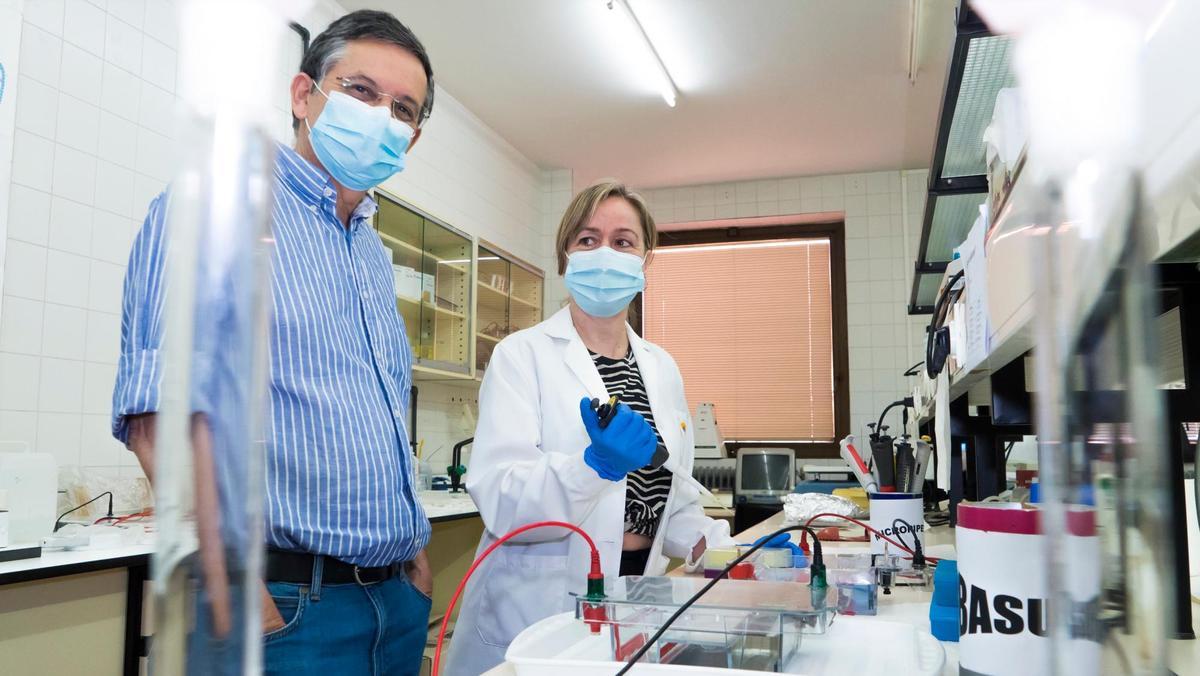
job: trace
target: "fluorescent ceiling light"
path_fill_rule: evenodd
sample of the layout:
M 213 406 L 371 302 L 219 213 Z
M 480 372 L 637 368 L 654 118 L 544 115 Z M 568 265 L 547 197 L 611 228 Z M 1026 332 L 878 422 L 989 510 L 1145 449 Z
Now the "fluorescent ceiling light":
M 608 0 L 607 5 L 610 10 L 621 17 L 620 21 L 625 24 L 625 30 L 631 48 L 643 54 L 643 59 L 647 67 L 655 74 L 660 94 L 669 107 L 675 107 L 678 93 L 674 83 L 661 58 L 643 27 L 626 0 Z

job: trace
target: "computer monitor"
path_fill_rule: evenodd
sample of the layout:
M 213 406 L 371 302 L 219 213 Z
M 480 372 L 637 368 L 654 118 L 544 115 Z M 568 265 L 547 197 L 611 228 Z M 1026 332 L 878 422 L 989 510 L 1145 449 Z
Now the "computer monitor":
M 791 493 L 795 486 L 795 452 L 789 448 L 743 448 L 738 450 L 736 476 L 736 493 L 740 496 L 752 497 L 781 496 Z

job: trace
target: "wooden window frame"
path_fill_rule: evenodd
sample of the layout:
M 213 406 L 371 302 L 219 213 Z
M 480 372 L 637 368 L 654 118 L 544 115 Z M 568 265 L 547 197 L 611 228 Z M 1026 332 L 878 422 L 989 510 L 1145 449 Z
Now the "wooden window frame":
M 658 248 L 710 244 L 732 244 L 774 240 L 827 239 L 830 244 L 831 308 L 833 357 L 834 411 L 834 441 L 798 444 L 793 442 L 764 441 L 747 443 L 731 441 L 727 442 L 727 452 L 736 455 L 737 450 L 742 447 L 765 448 L 793 448 L 798 459 L 835 458 L 840 454 L 838 441 L 849 433 L 850 404 L 848 354 L 848 331 L 846 297 L 845 225 L 843 220 L 826 222 L 760 226 L 712 228 L 660 231 Z M 637 333 L 642 336 L 642 294 L 634 302 Z

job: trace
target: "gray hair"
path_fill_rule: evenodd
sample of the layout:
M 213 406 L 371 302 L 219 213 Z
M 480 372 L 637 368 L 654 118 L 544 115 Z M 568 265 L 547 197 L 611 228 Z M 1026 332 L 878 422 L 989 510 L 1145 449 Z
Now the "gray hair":
M 427 92 L 418 117 L 418 124 L 423 123 L 431 115 L 434 99 L 435 85 L 431 63 L 425 48 L 413 32 L 389 13 L 375 10 L 358 10 L 345 15 L 335 21 L 312 41 L 302 58 L 300 69 L 316 82 L 320 82 L 344 55 L 349 41 L 363 39 L 374 40 L 396 45 L 410 52 L 420 61 L 427 79 Z M 298 129 L 300 120 L 293 116 L 293 128 Z

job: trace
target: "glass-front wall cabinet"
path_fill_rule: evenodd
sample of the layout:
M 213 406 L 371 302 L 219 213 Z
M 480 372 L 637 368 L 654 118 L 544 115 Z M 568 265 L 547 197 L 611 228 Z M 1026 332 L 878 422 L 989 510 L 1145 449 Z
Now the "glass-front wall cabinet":
M 405 322 L 416 366 L 466 375 L 470 373 L 471 322 L 470 317 L 472 285 L 471 278 L 472 241 L 470 237 L 378 192 L 375 196 L 379 205 L 375 223 L 379 236 L 392 255 L 397 307 Z
M 543 314 L 543 273 L 487 243 L 481 242 L 478 249 L 476 356 L 476 369 L 480 372 L 485 369 L 496 344 L 508 334 L 533 326 L 541 321 Z

